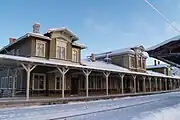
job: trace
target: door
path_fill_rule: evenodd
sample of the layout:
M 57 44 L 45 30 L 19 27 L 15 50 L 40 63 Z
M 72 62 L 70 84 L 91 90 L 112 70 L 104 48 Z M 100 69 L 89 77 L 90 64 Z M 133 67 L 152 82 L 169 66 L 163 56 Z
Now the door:
M 72 77 L 71 80 L 71 94 L 78 94 L 79 90 L 79 81 L 78 77 Z

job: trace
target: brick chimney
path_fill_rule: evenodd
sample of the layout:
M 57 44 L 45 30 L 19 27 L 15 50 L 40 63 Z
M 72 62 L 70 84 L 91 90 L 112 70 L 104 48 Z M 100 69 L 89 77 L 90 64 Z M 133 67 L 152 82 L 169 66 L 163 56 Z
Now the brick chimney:
M 11 44 L 15 42 L 16 40 L 16 38 L 9 38 L 9 44 Z
M 95 54 L 92 53 L 90 57 L 91 61 L 94 62 L 96 61 Z
M 33 26 L 33 33 L 40 33 L 40 23 L 35 23 Z

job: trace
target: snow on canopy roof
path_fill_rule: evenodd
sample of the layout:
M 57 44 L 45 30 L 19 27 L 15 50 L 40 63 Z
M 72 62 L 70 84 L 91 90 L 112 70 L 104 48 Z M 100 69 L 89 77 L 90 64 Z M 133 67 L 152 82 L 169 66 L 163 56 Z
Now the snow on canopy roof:
M 28 32 L 30 33 L 27 33 L 23 36 L 20 37 L 14 41 L 14 42 L 7 45 L 1 49 L 0 50 L 1 51 L 5 49 L 18 42 L 24 39 L 25 38 L 27 38 L 31 36 L 34 37 L 42 38 L 43 39 L 50 40 L 52 39 L 48 37 L 43 35 L 44 34 L 36 33 Z
M 166 77 L 167 75 L 160 73 L 149 70 L 146 71 L 146 72 L 151 75 L 157 76 Z
M 155 65 L 149 65 L 148 64 L 147 69 L 160 68 L 168 68 L 169 65 L 165 64 L 159 64 Z
M 114 56 L 123 54 L 127 53 L 131 54 L 135 54 L 135 50 L 134 52 L 133 48 L 142 47 L 141 45 L 138 45 L 136 46 L 125 48 L 120 49 L 112 51 L 102 53 L 98 54 L 95 54 L 95 57 L 98 58 L 106 57 L 106 55 L 110 56 Z M 146 52 L 142 52 L 145 57 L 148 57 L 148 53 Z
M 162 46 L 170 42 L 180 40 L 180 35 L 173 37 L 158 44 L 146 49 L 146 51 L 149 51 L 157 49 L 157 48 Z
M 109 63 L 107 65 L 107 63 L 103 61 L 99 61 L 97 60 L 93 62 L 92 62 L 87 59 L 83 60 L 81 60 L 81 63 L 87 66 L 96 67 L 100 69 L 109 69 L 110 71 L 113 70 L 117 70 L 123 72 L 131 72 L 127 69 L 122 67 Z
M 166 75 L 154 72 L 149 72 L 147 71 L 146 73 L 138 72 L 131 71 L 125 68 L 112 64 L 108 64 L 102 61 L 93 62 L 86 60 L 82 60 L 82 64 L 77 64 L 62 62 L 58 62 L 53 60 L 43 59 L 34 58 L 28 57 L 14 56 L 12 55 L 0 54 L 0 60 L 3 60 L 7 62 L 6 60 L 10 60 L 15 61 L 15 64 L 17 64 L 17 61 L 31 63 L 33 63 L 45 65 L 49 65 L 53 67 L 53 65 L 56 66 L 62 66 L 78 68 L 89 69 L 96 70 L 109 71 L 113 72 L 124 73 L 140 75 L 150 76 L 157 77 L 162 77 L 171 78 L 180 79 L 180 77 L 178 76 L 166 76 Z
M 48 29 L 48 32 L 47 33 L 55 32 L 60 31 L 64 31 L 64 30 L 68 32 L 74 36 L 76 41 L 77 40 L 79 39 L 76 34 L 75 34 L 69 29 L 65 27 L 61 27 L 59 28 L 52 28 Z
M 83 44 L 77 43 L 78 42 L 73 42 L 72 45 L 77 46 L 83 49 L 87 48 L 88 47 Z

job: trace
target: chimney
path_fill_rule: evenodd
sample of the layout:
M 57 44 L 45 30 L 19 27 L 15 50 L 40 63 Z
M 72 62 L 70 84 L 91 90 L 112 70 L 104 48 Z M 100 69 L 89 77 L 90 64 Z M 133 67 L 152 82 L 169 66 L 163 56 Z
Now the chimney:
M 15 42 L 16 40 L 16 38 L 9 38 L 9 44 L 11 44 Z
M 157 61 L 155 59 L 154 61 L 154 65 L 156 66 L 157 65 Z
M 40 23 L 35 23 L 33 26 L 33 33 L 40 33 Z
M 96 61 L 95 54 L 92 53 L 90 57 L 92 62 L 95 62 Z
M 160 65 L 160 61 L 158 61 L 158 65 Z

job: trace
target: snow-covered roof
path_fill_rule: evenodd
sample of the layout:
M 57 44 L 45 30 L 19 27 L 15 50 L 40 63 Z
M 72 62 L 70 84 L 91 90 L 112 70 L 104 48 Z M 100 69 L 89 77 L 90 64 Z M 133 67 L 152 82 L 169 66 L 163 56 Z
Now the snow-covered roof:
M 146 49 L 146 51 L 155 50 L 155 49 L 164 45 L 170 42 L 180 40 L 180 35 L 173 37 L 158 44 Z
M 160 68 L 168 68 L 169 65 L 165 64 L 159 64 L 155 65 L 149 65 L 146 67 L 147 69 Z
M 18 42 L 24 39 L 25 38 L 27 38 L 31 36 L 34 37 L 42 38 L 43 39 L 50 40 L 52 39 L 48 37 L 43 35 L 44 34 L 36 33 L 28 32 L 30 33 L 27 33 L 23 36 L 22 36 L 17 39 L 12 43 L 9 44 L 5 46 L 1 49 L 0 50 L 1 51 L 5 49 Z
M 125 48 L 112 51 L 102 53 L 98 54 L 95 54 L 95 57 L 98 58 L 106 57 L 106 55 L 111 56 L 109 57 L 113 56 L 120 55 L 128 53 L 129 54 L 135 54 L 135 50 L 134 52 L 133 48 L 141 47 L 143 46 L 138 46 L 140 45 L 136 46 Z M 146 52 L 142 52 L 145 57 L 148 57 L 148 53 Z
M 75 42 L 73 42 L 72 45 L 79 47 L 83 49 L 87 48 L 87 46 L 86 45 Z
M 55 32 L 60 31 L 66 31 L 73 35 L 76 41 L 77 40 L 79 39 L 76 34 L 75 34 L 69 29 L 65 27 L 61 27 L 59 28 L 52 28 L 48 29 L 47 33 Z
M 149 72 L 147 71 L 146 73 L 131 71 L 128 69 L 112 64 L 108 64 L 102 61 L 90 62 L 92 61 L 86 60 L 82 60 L 82 64 L 75 64 L 68 62 L 70 63 L 63 62 L 59 62 L 51 60 L 46 59 L 42 59 L 27 57 L 16 56 L 3 54 L 0 54 L 0 60 L 3 60 L 7 62 L 7 60 L 11 60 L 15 62 L 16 65 L 17 63 L 17 61 L 23 62 L 27 62 L 39 64 L 45 65 L 56 66 L 64 66 L 77 68 L 90 69 L 94 70 L 107 71 L 123 73 L 133 74 L 149 76 L 161 77 L 165 77 L 170 78 L 180 79 L 180 77 L 178 76 L 166 76 L 166 75 L 154 72 Z

